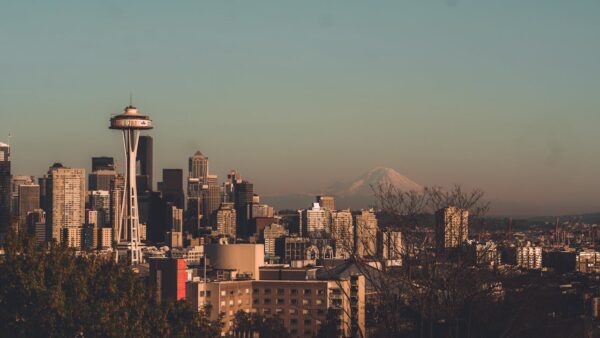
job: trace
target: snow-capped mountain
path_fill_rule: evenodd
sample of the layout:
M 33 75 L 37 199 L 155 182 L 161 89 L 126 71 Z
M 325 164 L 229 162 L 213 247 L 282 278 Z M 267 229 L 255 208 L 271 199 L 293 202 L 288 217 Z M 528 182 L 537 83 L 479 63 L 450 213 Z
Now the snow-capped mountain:
M 407 191 L 419 191 L 423 189 L 420 185 L 391 168 L 383 167 L 378 167 L 369 171 L 349 184 L 330 188 L 328 192 L 336 196 L 342 197 L 359 196 L 372 196 L 373 192 L 372 187 L 378 187 L 379 185 L 392 186 L 400 190 Z

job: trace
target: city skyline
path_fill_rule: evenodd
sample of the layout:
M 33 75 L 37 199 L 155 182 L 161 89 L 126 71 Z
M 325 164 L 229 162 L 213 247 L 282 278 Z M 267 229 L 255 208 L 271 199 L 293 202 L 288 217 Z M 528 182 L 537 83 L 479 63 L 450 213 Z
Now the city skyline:
M 575 5 L 550 2 L 542 7 L 533 2 L 484 3 L 439 1 L 422 7 L 383 1 L 376 7 L 352 1 L 340 6 L 261 4 L 180 4 L 171 7 L 154 2 L 142 7 L 134 4 L 75 4 L 60 10 L 52 4 L 39 4 L 35 14 L 27 3 L 8 4 L 0 15 L 0 39 L 6 48 L 2 58 L 10 81 L 0 85 L 0 109 L 4 111 L 0 134 L 2 142 L 11 131 L 13 174 L 40 176 L 54 162 L 88 169 L 90 156 L 113 156 L 123 164 L 119 142 L 100 127 L 112 113 L 119 113 L 133 91 L 134 104 L 156 120 L 155 168 L 186 168 L 186 159 L 198 149 L 211 158 L 211 169 L 222 180 L 230 169 L 237 169 L 254 183 L 260 195 L 319 192 L 336 181 L 350 181 L 376 166 L 391 167 L 422 185 L 450 186 L 455 183 L 482 188 L 492 200 L 518 204 L 507 208 L 535 214 L 556 214 L 598 211 L 595 195 L 600 186 L 594 170 L 600 163 L 594 128 L 600 117 L 595 89 L 600 84 L 599 49 L 593 42 L 599 30 L 594 16 L 600 4 L 579 2 Z M 28 117 L 35 114 L 35 125 Z

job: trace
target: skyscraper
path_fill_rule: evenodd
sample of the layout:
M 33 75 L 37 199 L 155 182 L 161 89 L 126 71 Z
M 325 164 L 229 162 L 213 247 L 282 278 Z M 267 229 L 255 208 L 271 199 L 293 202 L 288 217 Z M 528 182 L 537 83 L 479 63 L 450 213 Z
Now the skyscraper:
M 468 212 L 469 211 L 451 206 L 438 210 L 436 213 L 436 227 L 435 231 L 436 239 L 436 244 L 439 251 L 443 251 L 445 249 L 459 247 L 468 237 Z
M 92 210 L 97 212 L 97 221 L 96 223 L 98 227 L 109 227 L 111 223 L 110 217 L 111 213 L 111 200 L 110 191 L 98 190 L 96 191 L 89 191 L 88 193 L 89 203 L 88 207 Z
M 184 206 L 183 175 L 183 169 L 163 169 L 162 182 L 159 183 L 159 190 L 167 203 L 172 203 L 179 208 L 183 210 Z
M 233 187 L 234 203 L 234 207 L 236 211 L 238 233 L 242 234 L 246 233 L 245 229 L 247 222 L 251 216 L 251 207 L 253 200 L 254 192 L 253 188 L 253 184 L 245 180 L 234 182 Z
M 112 183 L 116 176 L 116 172 L 113 170 L 98 170 L 89 174 L 88 186 L 88 190 L 93 191 L 99 191 L 97 190 L 106 191 L 110 191 L 110 187 Z
M 39 209 L 40 195 L 40 186 L 36 184 L 30 183 L 32 184 L 23 184 L 19 186 L 18 202 L 18 206 L 19 226 L 24 227 L 28 213 L 32 212 L 37 209 Z
M 153 140 L 151 136 L 139 136 L 138 150 L 136 157 L 136 162 L 137 174 L 136 179 L 138 192 L 153 191 Z
M 115 170 L 114 162 L 114 158 L 110 157 L 92 157 L 92 172 L 94 172 L 102 170 Z
M 202 180 L 200 181 L 204 181 L 208 175 L 209 172 L 208 167 L 208 157 L 206 157 L 198 150 L 193 156 L 189 158 L 189 178 L 197 178 Z
M 11 216 L 10 210 L 11 196 L 10 192 L 11 186 L 11 173 L 10 150 L 9 145 L 0 142 L 0 233 L 7 231 L 10 224 Z
M 189 158 L 187 189 L 188 198 L 187 203 L 187 224 L 191 230 L 199 229 L 200 225 L 207 226 L 212 226 L 214 222 L 214 213 L 218 208 L 221 202 L 220 193 L 220 189 L 217 185 L 217 176 L 208 174 L 208 157 L 204 156 L 199 150 L 194 155 Z M 213 201 L 215 197 L 216 195 L 216 201 Z
M 49 232 L 48 238 L 61 243 L 61 234 L 75 234 L 76 230 L 64 232 L 61 229 L 70 228 L 81 228 L 85 220 L 85 169 L 69 168 L 64 167 L 60 164 L 54 164 L 50 169 L 48 173 L 48 178 L 49 188 L 47 192 L 50 195 L 48 199 L 50 203 L 47 215 L 47 228 Z M 75 239 L 72 243 L 77 243 Z
M 202 205 L 202 223 L 205 227 L 209 227 L 214 226 L 215 220 L 214 221 L 215 214 L 219 207 L 221 203 L 221 190 L 218 184 L 218 179 L 217 175 L 207 175 L 206 182 L 203 186 L 201 191 Z

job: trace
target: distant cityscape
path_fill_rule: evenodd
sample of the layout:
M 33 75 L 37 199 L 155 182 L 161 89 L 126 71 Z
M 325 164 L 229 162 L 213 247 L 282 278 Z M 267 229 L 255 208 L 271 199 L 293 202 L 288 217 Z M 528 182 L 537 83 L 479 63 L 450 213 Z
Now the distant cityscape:
M 489 302 L 500 308 L 537 295 L 550 302 L 535 310 L 541 317 L 532 320 L 529 315 L 497 312 L 517 327 L 514 332 L 508 324 L 501 326 L 514 337 L 539 336 L 541 327 L 567 331 L 579 337 L 598 332 L 600 316 L 600 225 L 574 217 L 523 225 L 523 220 L 491 218 L 485 214 L 489 206 L 483 193 L 465 191 L 458 187 L 442 189 L 423 187 L 409 180 L 397 185 L 393 180 L 379 180 L 380 185 L 368 187 L 376 203 L 353 209 L 339 209 L 337 195 L 314 195 L 314 203 L 280 211 L 263 201 L 251 179 L 234 169 L 222 180 L 210 171 L 209 158 L 200 150 L 188 155 L 188 168 L 164 168 L 155 188 L 154 143 L 151 119 L 130 105 L 110 120 L 110 128 L 122 131 L 126 159 L 124 168 L 118 168 L 113 157 L 99 156 L 91 157 L 91 172 L 62 163 L 51 164 L 46 174 L 37 178 L 11 172 L 11 145 L 0 142 L 0 228 L 4 239 L 9 232 L 33 238 L 40 248 L 58 244 L 81 256 L 92 256 L 127 266 L 146 282 L 157 303 L 184 301 L 213 320 L 222 322 L 221 334 L 249 337 L 252 333 L 240 333 L 239 313 L 277 318 L 290 337 L 340 336 L 357 337 L 406 336 L 464 337 L 472 330 L 472 336 L 497 336 L 464 319 L 465 307 Z M 461 284 L 478 292 L 466 296 Z M 391 175 L 388 170 L 379 168 L 376 175 Z M 457 280 L 471 274 L 478 277 Z M 410 308 L 416 313 L 403 313 Z

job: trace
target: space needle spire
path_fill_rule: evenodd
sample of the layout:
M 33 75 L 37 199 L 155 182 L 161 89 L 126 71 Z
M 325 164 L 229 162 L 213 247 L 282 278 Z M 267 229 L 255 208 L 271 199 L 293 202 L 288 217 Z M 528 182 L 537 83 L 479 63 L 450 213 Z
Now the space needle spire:
M 114 116 L 110 119 L 110 129 L 122 130 L 122 134 L 126 160 L 125 169 L 126 172 L 124 189 L 120 207 L 121 212 L 115 230 L 117 232 L 116 241 L 116 253 L 115 257 L 116 261 L 125 258 L 128 265 L 134 265 L 142 262 L 139 219 L 136 180 L 136 158 L 140 131 L 152 129 L 152 122 L 148 116 L 141 115 L 136 108 L 130 103 L 121 114 Z

